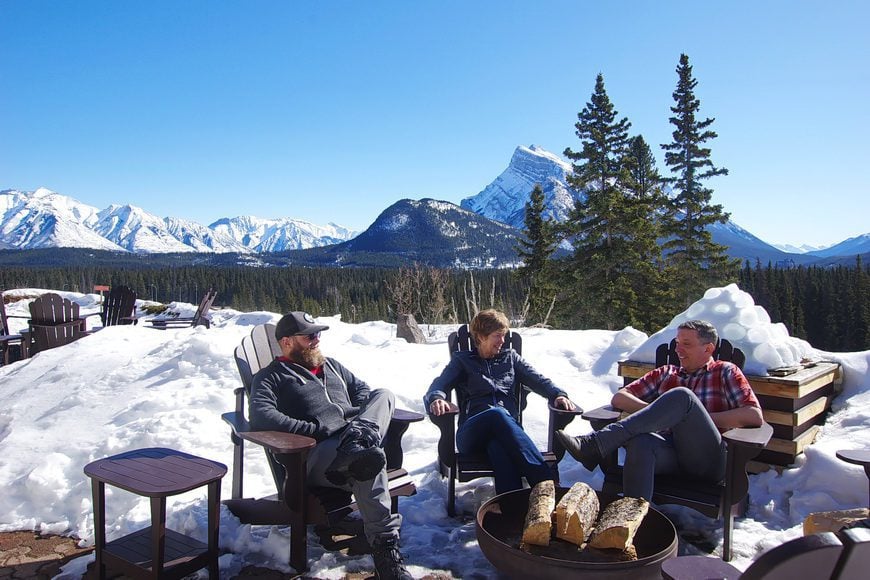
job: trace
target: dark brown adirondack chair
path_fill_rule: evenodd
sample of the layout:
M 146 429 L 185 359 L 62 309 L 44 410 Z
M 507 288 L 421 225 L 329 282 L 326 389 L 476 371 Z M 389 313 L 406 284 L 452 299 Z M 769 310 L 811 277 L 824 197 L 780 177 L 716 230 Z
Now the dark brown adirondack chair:
M 772 436 L 774 430 L 765 422 L 761 427 L 732 429 L 722 435 L 727 447 L 726 472 L 725 479 L 718 483 L 699 481 L 683 474 L 664 474 L 655 476 L 653 503 L 684 505 L 712 518 L 724 518 L 723 560 L 731 561 L 731 539 L 734 515 L 743 516 L 748 505 L 749 480 L 747 470 L 748 462 L 759 454 Z M 621 495 L 623 477 L 622 466 L 618 464 L 618 454 L 614 452 L 600 465 L 605 476 L 601 491 Z M 582 414 L 596 431 L 619 419 L 621 410 L 608 405 Z M 745 355 L 726 340 L 721 339 L 713 355 L 714 360 L 728 360 L 742 367 L 745 362 Z M 672 340 L 669 344 L 660 345 L 656 352 L 656 367 L 668 364 L 680 364 L 675 351 L 676 341 Z M 626 378 L 626 384 L 632 381 Z
M 234 446 L 231 499 L 223 502 L 243 523 L 259 525 L 290 525 L 291 537 L 290 564 L 299 574 L 307 570 L 307 524 L 334 524 L 357 508 L 350 493 L 334 488 L 309 488 L 306 484 L 306 466 L 307 454 L 316 444 L 314 438 L 276 431 L 253 431 L 246 418 L 247 410 L 246 399 L 249 395 L 254 374 L 282 353 L 274 336 L 275 324 L 257 325 L 235 350 L 235 358 L 243 385 L 235 390 L 236 407 L 234 412 L 224 413 L 222 417 L 231 427 L 231 439 Z M 422 414 L 396 409 L 384 442 L 393 512 L 398 511 L 398 497 L 414 495 L 417 489 L 407 472 L 402 467 L 401 438 L 411 422 L 423 420 Z M 244 441 L 263 446 L 278 490 L 278 495 L 259 499 L 243 498 Z
M 25 348 L 31 356 L 36 353 L 68 344 L 86 335 L 85 328 L 85 319 L 80 317 L 78 304 L 53 293 L 47 293 L 32 301 L 29 306 L 31 317 L 28 323 L 29 344 L 25 344 Z
M 153 319 L 147 320 L 154 328 L 165 329 L 171 327 L 201 326 L 210 327 L 210 322 L 207 317 L 209 312 L 216 297 L 216 291 L 209 289 L 204 295 L 193 317 L 183 317 L 159 319 Z
M 7 316 L 2 292 L 0 292 L 0 358 L 2 358 L 2 364 L 6 365 L 11 362 L 13 349 L 18 349 L 20 353 L 23 338 L 21 334 L 14 334 L 10 332 L 7 320 Z
M 134 315 L 137 296 L 135 292 L 126 286 L 113 286 L 108 295 L 104 298 L 100 317 L 103 327 L 118 325 L 123 325 L 136 324 L 137 320 Z
M 438 445 L 438 468 L 442 476 L 448 478 L 447 512 L 450 517 L 455 516 L 455 493 L 456 481 L 466 482 L 483 477 L 493 477 L 494 473 L 487 457 L 480 455 L 470 455 L 459 453 L 455 443 L 458 412 L 452 411 L 439 416 L 429 415 L 430 420 L 440 429 L 440 435 Z M 566 411 L 549 406 L 550 412 L 547 449 L 541 451 L 545 459 L 554 469 L 554 473 L 558 474 L 557 465 L 565 451 L 554 437 L 554 432 L 567 426 L 583 410 L 578 408 L 573 411 Z M 454 352 L 472 350 L 473 341 L 467 325 L 462 325 L 448 336 L 448 346 L 451 357 Z M 522 415 L 527 403 L 528 388 L 517 382 L 515 393 L 520 424 L 522 424 Z M 513 348 L 517 353 L 522 354 L 522 338 L 517 332 L 507 331 L 502 350 Z M 457 400 L 459 407 L 463 404 L 463 400 Z
M 834 533 L 826 532 L 796 538 L 765 552 L 742 573 L 731 565 L 720 560 L 703 556 L 683 556 L 666 560 L 662 563 L 662 577 L 666 580 L 695 580 L 701 578 L 713 578 L 729 580 L 792 580 L 804 578 L 809 579 L 826 579 L 839 578 L 835 575 L 839 563 L 846 557 L 843 543 Z M 861 578 L 866 578 L 867 569 L 863 568 Z

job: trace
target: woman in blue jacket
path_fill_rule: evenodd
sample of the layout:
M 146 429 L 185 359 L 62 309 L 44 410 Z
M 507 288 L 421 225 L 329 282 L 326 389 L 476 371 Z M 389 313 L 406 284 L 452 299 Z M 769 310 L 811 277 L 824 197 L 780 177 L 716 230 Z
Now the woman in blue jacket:
M 482 311 L 472 320 L 469 329 L 475 346 L 472 350 L 454 352 L 447 366 L 431 385 L 424 398 L 424 404 L 431 414 L 437 416 L 449 411 L 459 411 L 459 426 L 456 436 L 457 449 L 464 454 L 486 454 L 494 469 L 496 494 L 521 488 L 524 476 L 532 486 L 541 481 L 553 479 L 553 474 L 540 452 L 518 422 L 519 411 L 516 406 L 515 385 L 518 381 L 545 398 L 555 407 L 570 410 L 576 408 L 566 393 L 532 367 L 513 349 L 501 350 L 510 324 L 502 312 L 490 309 Z M 462 403 L 460 407 L 448 402 L 448 393 L 453 389 L 457 390 L 457 399 Z

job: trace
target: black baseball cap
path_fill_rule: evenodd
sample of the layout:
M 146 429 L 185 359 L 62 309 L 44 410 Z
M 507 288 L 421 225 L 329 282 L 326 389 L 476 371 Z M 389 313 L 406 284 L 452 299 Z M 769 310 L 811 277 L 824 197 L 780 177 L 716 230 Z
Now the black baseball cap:
M 307 335 L 317 333 L 329 329 L 329 326 L 316 324 L 314 319 L 310 314 L 299 311 L 295 311 L 284 315 L 277 324 L 275 334 L 277 341 L 284 337 L 298 335 Z

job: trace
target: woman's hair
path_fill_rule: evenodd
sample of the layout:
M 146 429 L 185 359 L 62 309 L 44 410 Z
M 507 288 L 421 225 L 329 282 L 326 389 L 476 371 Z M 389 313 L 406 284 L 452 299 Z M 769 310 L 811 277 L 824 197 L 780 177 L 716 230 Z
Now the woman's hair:
M 469 327 L 470 332 L 475 341 L 479 342 L 491 333 L 498 331 L 507 331 L 509 328 L 509 322 L 505 314 L 495 309 L 488 309 L 479 312 L 473 319 Z

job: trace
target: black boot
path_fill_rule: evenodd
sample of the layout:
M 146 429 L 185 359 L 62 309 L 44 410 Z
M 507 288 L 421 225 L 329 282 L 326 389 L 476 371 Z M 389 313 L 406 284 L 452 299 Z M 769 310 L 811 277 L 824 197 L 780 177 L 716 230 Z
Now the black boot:
M 347 484 L 350 480 L 361 481 L 368 481 L 375 478 L 384 468 L 386 463 L 385 454 L 381 448 L 377 425 L 364 419 L 351 422 L 342 434 L 336 457 L 325 471 L 326 478 L 335 485 L 341 486 Z
M 591 472 L 602 462 L 603 458 L 593 434 L 582 435 L 575 437 L 570 436 L 560 429 L 555 434 L 558 440 L 572 457 L 583 464 L 585 468 Z
M 412 577 L 405 567 L 403 559 L 398 547 L 399 541 L 398 537 L 394 536 L 384 536 L 376 539 L 372 548 L 372 554 L 374 562 L 376 578 L 379 580 L 412 580 Z

